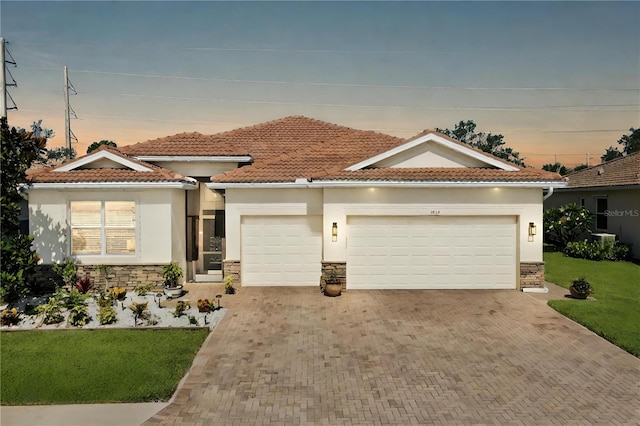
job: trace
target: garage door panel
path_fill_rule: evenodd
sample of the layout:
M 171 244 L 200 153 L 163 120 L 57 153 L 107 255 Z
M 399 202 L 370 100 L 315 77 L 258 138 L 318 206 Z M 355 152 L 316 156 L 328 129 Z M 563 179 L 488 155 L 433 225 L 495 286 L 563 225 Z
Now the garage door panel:
M 241 274 L 242 284 L 247 286 L 262 285 L 284 286 L 289 285 L 318 285 L 321 271 L 322 241 L 322 219 L 318 216 L 246 216 L 242 218 L 241 233 Z
M 347 284 L 349 288 L 516 288 L 516 217 L 366 217 L 348 217 L 347 258 Z

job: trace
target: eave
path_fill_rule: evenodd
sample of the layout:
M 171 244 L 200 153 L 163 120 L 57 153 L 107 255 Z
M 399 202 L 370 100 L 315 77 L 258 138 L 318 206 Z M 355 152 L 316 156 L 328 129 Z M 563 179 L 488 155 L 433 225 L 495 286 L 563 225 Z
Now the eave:
M 198 188 L 197 183 L 177 182 L 73 182 L 69 183 L 59 182 L 54 182 L 50 183 L 33 183 L 29 185 L 29 189 L 42 189 L 65 190 L 80 190 L 89 189 L 93 190 L 112 189 L 124 190 L 133 189 L 176 189 L 193 190 Z

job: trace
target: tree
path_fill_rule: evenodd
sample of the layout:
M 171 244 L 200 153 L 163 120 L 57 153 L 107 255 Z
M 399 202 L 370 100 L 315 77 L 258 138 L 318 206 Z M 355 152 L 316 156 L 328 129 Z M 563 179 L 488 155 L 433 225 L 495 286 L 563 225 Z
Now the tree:
M 567 168 L 559 162 L 556 162 L 552 164 L 551 163 L 545 164 L 542 166 L 542 170 L 553 172 L 555 172 L 563 176 L 571 172 L 572 170 Z
M 582 170 L 591 167 L 585 164 L 581 164 L 577 166 L 570 172 L 574 172 Z
M 610 146 L 610 147 L 606 149 L 605 154 L 601 156 L 601 161 L 604 162 L 610 161 L 612 160 L 623 156 L 622 152 L 619 151 L 616 147 Z
M 563 248 L 570 242 L 577 241 L 579 237 L 590 229 L 593 221 L 593 215 L 586 209 L 574 203 L 570 203 L 558 208 L 549 209 L 544 212 L 543 219 L 545 241 Z
M 114 142 L 109 140 L 102 140 L 98 142 L 94 141 L 87 149 L 87 154 L 88 154 L 97 149 L 101 146 L 104 145 L 115 147 L 118 145 Z
M 624 146 L 623 153 L 627 155 L 640 151 L 640 128 L 634 129 L 633 127 L 628 130 L 631 132 L 629 135 L 624 135 L 618 140 L 618 144 L 622 145 Z
M 34 270 L 37 261 L 37 254 L 30 248 L 34 237 L 21 234 L 19 221 L 20 203 L 23 199 L 22 190 L 28 183 L 26 177 L 26 171 L 46 147 L 46 136 L 35 136 L 34 132 L 19 131 L 15 128 L 9 128 L 6 118 L 0 120 L 1 136 L 1 152 L 0 156 L 1 182 L 0 208 L 2 213 L 0 217 L 0 232 L 1 236 L 0 251 L 2 261 L 0 267 L 0 300 L 11 301 L 28 293 L 27 275 Z
M 520 154 L 509 147 L 505 146 L 504 137 L 502 134 L 495 135 L 491 133 L 476 132 L 476 123 L 472 120 L 462 121 L 455 125 L 454 129 L 442 129 L 436 128 L 436 131 L 458 140 L 469 145 L 491 154 L 495 156 L 524 167 L 524 159 L 520 157 Z

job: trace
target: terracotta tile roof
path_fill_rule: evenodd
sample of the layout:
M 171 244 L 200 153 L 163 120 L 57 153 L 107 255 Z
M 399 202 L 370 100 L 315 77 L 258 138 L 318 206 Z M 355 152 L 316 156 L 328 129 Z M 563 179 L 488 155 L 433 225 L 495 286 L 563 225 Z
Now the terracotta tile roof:
M 302 116 L 290 116 L 279 119 L 251 126 L 212 135 L 203 135 L 199 133 L 184 133 L 122 147 L 122 151 L 130 155 L 156 155 L 160 156 L 177 155 L 202 156 L 222 156 L 251 155 L 255 161 L 263 159 L 286 152 L 294 151 L 308 146 L 350 134 L 355 134 L 362 131 Z
M 536 182 L 561 181 L 561 176 L 556 173 L 530 168 L 523 168 L 518 171 L 507 171 L 499 169 L 479 168 L 374 168 L 354 171 L 343 171 L 317 179 L 322 180 L 333 180 L 337 181 L 344 180 L 383 181 L 420 182 Z
M 640 151 L 632 154 L 595 166 L 572 173 L 564 177 L 568 183 L 568 188 L 606 187 L 611 186 L 619 186 L 640 185 Z
M 102 146 L 99 150 L 105 150 L 127 160 L 151 169 L 153 171 L 138 171 L 130 169 L 108 168 L 80 168 L 68 171 L 53 171 L 57 168 L 47 168 L 31 169 L 27 171 L 27 178 L 32 183 L 78 183 L 101 182 L 164 182 L 193 183 L 192 179 L 181 175 L 170 170 L 166 169 L 128 157 L 112 147 Z M 63 164 L 68 166 L 85 158 L 92 153 Z
M 302 149 L 285 151 L 281 154 L 257 161 L 252 165 L 229 171 L 212 177 L 210 181 L 220 183 L 267 183 L 292 182 L 299 178 L 310 178 L 318 180 L 413 181 L 492 181 L 498 182 L 553 181 L 561 180 L 560 175 L 535 169 L 522 168 L 516 172 L 485 168 L 422 168 L 418 169 L 396 168 L 374 168 L 351 172 L 343 170 L 348 167 L 387 151 L 429 133 L 433 133 L 455 143 L 494 158 L 505 164 L 514 165 L 510 163 L 431 130 L 426 130 L 418 135 L 405 140 L 371 131 L 352 131 L 345 134 L 308 145 Z
M 286 182 L 293 181 L 297 178 L 304 178 L 329 175 L 340 171 L 351 165 L 356 161 L 365 159 L 382 153 L 403 143 L 402 139 L 370 131 L 355 131 L 294 151 L 283 153 L 277 156 L 273 156 L 261 161 L 256 161 L 253 165 L 247 166 L 214 176 L 210 179 L 215 182 Z
M 182 133 L 135 144 L 123 146 L 118 149 L 129 155 L 162 156 L 225 156 L 248 155 L 248 151 L 237 147 L 229 141 L 218 140 L 209 135 L 204 135 L 197 132 L 191 133 Z

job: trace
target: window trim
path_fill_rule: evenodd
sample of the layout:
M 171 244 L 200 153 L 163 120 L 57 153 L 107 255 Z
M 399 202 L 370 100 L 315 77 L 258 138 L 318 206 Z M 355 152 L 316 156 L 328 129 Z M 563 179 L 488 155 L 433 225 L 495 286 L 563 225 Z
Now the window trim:
M 608 216 L 605 214 L 608 209 L 608 198 L 605 194 L 605 196 L 596 196 L 595 199 L 596 203 L 595 210 L 595 218 L 594 228 L 599 231 L 608 231 Z M 601 212 L 598 211 L 599 206 L 598 204 L 601 199 L 606 201 L 607 204 L 605 209 Z M 605 228 L 600 228 L 598 225 L 598 218 L 604 218 L 605 224 Z
M 137 256 L 139 253 L 139 204 L 137 200 L 129 199 L 97 199 L 84 198 L 68 200 L 67 204 L 68 220 L 69 227 L 68 250 L 69 255 L 77 258 L 90 257 L 122 257 L 129 258 Z M 106 209 L 105 204 L 109 202 L 129 202 L 134 204 L 134 217 L 135 223 L 133 227 L 117 227 L 111 226 L 107 227 L 106 222 Z M 100 226 L 73 226 L 72 221 L 71 204 L 75 202 L 100 202 Z M 133 229 L 134 233 L 135 248 L 133 252 L 129 253 L 107 253 L 107 229 Z M 100 229 L 100 252 L 84 253 L 73 253 L 73 229 Z

